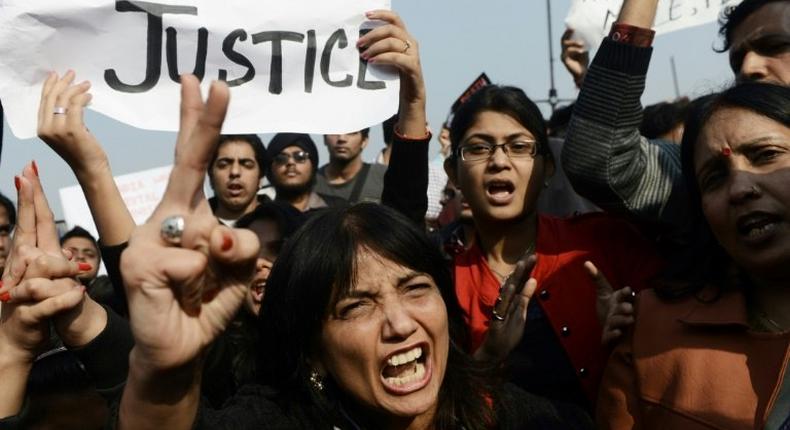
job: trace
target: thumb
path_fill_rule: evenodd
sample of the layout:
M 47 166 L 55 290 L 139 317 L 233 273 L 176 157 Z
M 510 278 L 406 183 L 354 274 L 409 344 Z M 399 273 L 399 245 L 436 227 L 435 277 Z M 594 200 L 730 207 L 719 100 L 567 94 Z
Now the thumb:
M 614 291 L 612 287 L 608 281 L 602 273 L 591 261 L 587 261 L 583 264 L 585 268 L 592 280 L 597 286 L 597 295 L 599 299 L 609 297 Z

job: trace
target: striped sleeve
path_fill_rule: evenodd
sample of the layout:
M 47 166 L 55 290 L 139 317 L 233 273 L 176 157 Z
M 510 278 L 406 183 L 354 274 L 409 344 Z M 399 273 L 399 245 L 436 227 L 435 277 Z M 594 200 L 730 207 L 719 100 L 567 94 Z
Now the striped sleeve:
M 665 211 L 671 196 L 681 181 L 680 147 L 670 142 L 658 140 L 648 140 L 640 135 L 639 128 L 642 118 L 641 97 L 645 87 L 645 80 L 652 50 L 618 43 L 605 39 L 589 70 L 573 112 L 562 156 L 563 167 L 576 192 L 608 211 L 633 215 L 644 221 L 666 224 L 682 223 L 683 214 L 670 214 Z

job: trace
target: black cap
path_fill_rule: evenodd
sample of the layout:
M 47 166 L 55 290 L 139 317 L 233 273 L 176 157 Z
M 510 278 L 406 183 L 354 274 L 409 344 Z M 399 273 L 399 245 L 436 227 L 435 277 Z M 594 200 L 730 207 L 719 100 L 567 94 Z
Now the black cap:
M 268 163 L 272 163 L 274 157 L 286 148 L 290 146 L 296 146 L 300 148 L 308 154 L 313 166 L 314 170 L 318 168 L 318 151 L 316 146 L 309 134 L 297 133 L 277 133 L 270 142 L 267 148 L 267 155 Z M 271 165 L 266 168 L 267 175 L 271 175 Z M 268 178 L 271 182 L 271 177 Z

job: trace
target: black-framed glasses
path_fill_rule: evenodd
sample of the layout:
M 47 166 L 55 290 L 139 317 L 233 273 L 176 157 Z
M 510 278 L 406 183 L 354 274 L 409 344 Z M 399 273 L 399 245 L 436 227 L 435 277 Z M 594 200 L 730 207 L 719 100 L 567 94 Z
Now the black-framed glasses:
M 531 158 L 536 156 L 537 152 L 537 142 L 533 140 L 528 140 L 522 139 L 500 144 L 482 143 L 462 144 L 457 151 L 462 160 L 466 162 L 477 162 L 487 160 L 501 147 L 504 153 L 511 158 Z
M 311 158 L 308 153 L 304 151 L 299 151 L 292 153 L 285 153 L 283 152 L 279 153 L 273 157 L 273 163 L 280 165 L 284 165 L 288 163 L 292 158 L 295 163 L 301 164 L 305 162 Z

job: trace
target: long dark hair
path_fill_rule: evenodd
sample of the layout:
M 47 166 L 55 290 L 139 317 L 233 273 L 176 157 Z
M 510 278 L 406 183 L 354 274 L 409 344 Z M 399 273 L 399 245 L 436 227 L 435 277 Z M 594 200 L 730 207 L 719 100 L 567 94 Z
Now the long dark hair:
M 468 334 L 463 311 L 457 302 L 450 271 L 438 249 L 421 230 L 400 213 L 381 205 L 364 203 L 347 208 L 325 210 L 311 218 L 285 245 L 270 274 L 259 318 L 261 341 L 267 350 L 260 355 L 263 383 L 273 386 L 280 391 L 284 407 L 297 404 L 312 421 L 335 423 L 339 416 L 337 400 L 344 395 L 328 380 L 323 394 L 316 393 L 309 382 L 311 368 L 308 357 L 315 351 L 323 324 L 336 297 L 355 286 L 357 253 L 362 249 L 367 249 L 396 263 L 430 275 L 438 286 L 447 309 L 450 337 L 450 347 L 446 373 L 440 390 L 437 423 L 439 429 L 457 428 L 462 425 L 468 428 L 485 428 L 495 422 L 488 401 L 498 399 L 498 394 L 488 373 L 463 351 L 463 346 L 467 344 Z
M 742 82 L 722 92 L 707 96 L 693 103 L 686 121 L 681 147 L 682 172 L 688 196 L 688 203 L 694 227 L 691 229 L 693 237 L 687 241 L 689 246 L 674 255 L 666 271 L 657 284 L 656 292 L 662 297 L 669 299 L 679 298 L 696 294 L 708 285 L 724 288 L 733 286 L 743 280 L 731 259 L 715 238 L 702 211 L 701 196 L 694 167 L 695 148 L 702 131 L 714 113 L 724 108 L 739 108 L 748 110 L 790 127 L 790 88 L 774 84 L 755 82 Z

